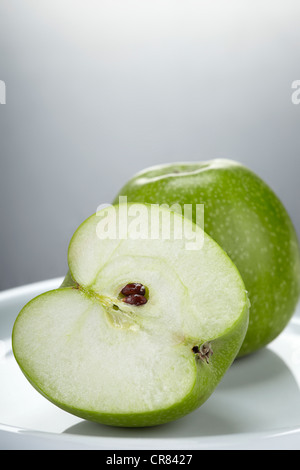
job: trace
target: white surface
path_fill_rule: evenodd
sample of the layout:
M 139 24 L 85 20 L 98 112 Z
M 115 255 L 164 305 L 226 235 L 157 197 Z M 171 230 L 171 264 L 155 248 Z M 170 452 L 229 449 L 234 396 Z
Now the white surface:
M 26 380 L 15 361 L 11 348 L 11 332 L 15 318 L 25 303 L 38 294 L 59 286 L 61 278 L 0 292 L 0 449 L 104 449 L 108 450 L 129 449 L 270 449 L 300 449 L 300 314 L 299 310 L 283 333 L 266 348 L 253 355 L 236 361 L 210 399 L 197 411 L 175 422 L 157 427 L 141 429 L 129 429 L 115 428 L 82 420 L 61 410 L 42 397 Z

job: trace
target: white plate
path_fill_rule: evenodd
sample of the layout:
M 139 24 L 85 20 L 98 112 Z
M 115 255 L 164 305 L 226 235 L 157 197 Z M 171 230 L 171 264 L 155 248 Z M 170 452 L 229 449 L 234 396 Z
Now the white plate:
M 11 347 L 11 334 L 14 321 L 21 308 L 32 298 L 41 293 L 59 286 L 63 279 L 59 278 L 5 291 L 0 294 L 0 449 L 96 449 L 115 450 L 132 449 L 139 450 L 168 449 L 166 450 L 224 449 L 300 449 L 300 308 L 297 312 L 284 332 L 266 348 L 253 355 L 237 360 L 232 366 L 215 392 L 201 408 L 178 421 L 157 427 L 138 429 L 115 428 L 82 420 L 61 410 L 42 397 L 26 380 L 15 361 Z

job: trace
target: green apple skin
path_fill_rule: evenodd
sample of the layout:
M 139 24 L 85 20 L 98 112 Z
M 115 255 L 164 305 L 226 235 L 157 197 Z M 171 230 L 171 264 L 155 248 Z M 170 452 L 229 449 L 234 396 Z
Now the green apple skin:
M 118 201 L 119 196 L 127 196 L 129 202 L 145 202 L 155 204 L 180 204 L 182 208 L 186 204 L 204 204 L 204 229 L 227 253 L 237 267 L 244 281 L 251 302 L 249 326 L 245 339 L 238 356 L 243 356 L 262 348 L 276 338 L 286 326 L 294 312 L 299 299 L 300 287 L 300 255 L 298 238 L 290 217 L 282 203 L 266 183 L 249 169 L 235 161 L 219 159 L 209 161 L 166 164 L 148 168 L 135 175 L 121 190 L 114 202 Z M 195 223 L 195 211 L 193 217 Z
M 247 329 L 249 317 L 249 305 L 245 298 L 245 306 L 238 320 L 233 326 L 225 335 L 211 342 L 212 347 L 214 352 L 208 364 L 199 360 L 192 358 L 194 362 L 194 367 L 197 369 L 195 383 L 189 394 L 180 402 L 166 409 L 158 410 L 135 414 L 133 413 L 127 414 L 105 413 L 93 412 L 89 410 L 75 408 L 53 399 L 49 394 L 39 387 L 35 376 L 29 376 L 22 363 L 14 352 L 16 360 L 25 377 L 38 392 L 55 405 L 67 412 L 84 419 L 107 425 L 118 427 L 146 427 L 159 425 L 179 419 L 199 408 L 212 394 L 233 362 L 239 350 L 245 336 Z M 71 274 L 67 273 L 67 280 L 68 286 L 72 284 Z M 62 292 L 75 287 L 61 287 L 56 292 Z M 26 305 L 29 306 L 31 302 L 35 301 L 36 297 Z M 14 329 L 13 331 L 13 346 L 14 344 Z M 21 310 L 18 318 L 23 314 Z M 41 294 L 43 297 L 49 293 Z M 49 291 L 50 294 L 55 291 Z

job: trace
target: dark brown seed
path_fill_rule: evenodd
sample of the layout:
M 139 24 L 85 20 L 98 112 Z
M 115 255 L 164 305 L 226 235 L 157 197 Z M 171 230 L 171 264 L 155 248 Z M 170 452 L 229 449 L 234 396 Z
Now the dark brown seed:
M 142 295 L 136 294 L 130 294 L 122 299 L 122 301 L 128 304 L 134 305 L 138 306 L 147 303 L 147 299 Z
M 145 287 L 140 283 L 128 283 L 121 291 L 121 293 L 126 296 L 132 295 L 133 294 L 137 294 L 143 296 L 145 295 Z

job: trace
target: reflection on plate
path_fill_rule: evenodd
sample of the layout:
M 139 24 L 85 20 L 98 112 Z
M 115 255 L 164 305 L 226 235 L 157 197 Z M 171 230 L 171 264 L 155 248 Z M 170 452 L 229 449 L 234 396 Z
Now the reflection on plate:
M 11 349 L 11 332 L 14 321 L 21 308 L 32 298 L 41 293 L 60 286 L 61 278 L 13 289 L 0 293 L 0 448 L 5 449 L 156 449 L 284 449 L 300 449 L 300 308 L 282 334 L 266 348 L 250 356 L 239 359 L 234 363 L 215 392 L 201 408 L 189 415 L 175 422 L 152 428 L 136 429 L 115 428 L 82 420 L 61 410 L 41 396 L 26 380 L 15 361 Z

